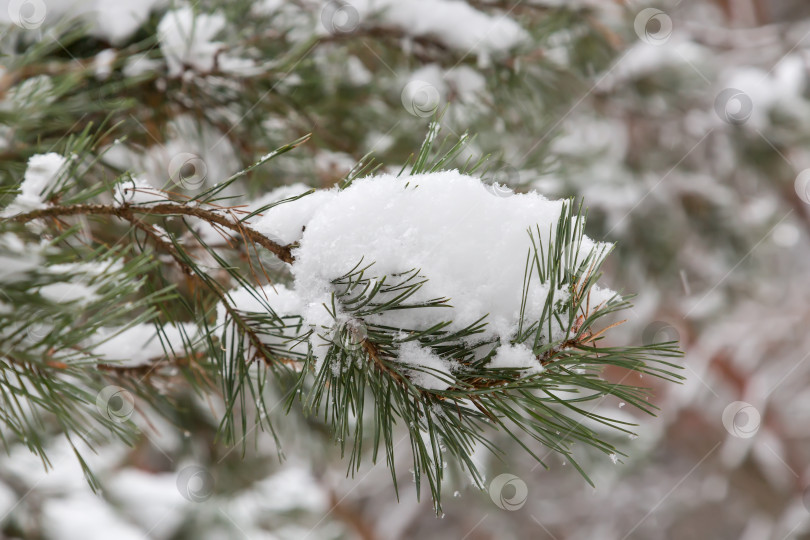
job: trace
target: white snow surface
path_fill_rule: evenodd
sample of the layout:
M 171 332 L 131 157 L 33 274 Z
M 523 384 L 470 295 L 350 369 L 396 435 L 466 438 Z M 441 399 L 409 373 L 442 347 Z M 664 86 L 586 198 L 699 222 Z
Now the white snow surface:
M 114 44 L 120 44 L 131 36 L 147 19 L 151 11 L 167 3 L 166 0 L 48 0 L 42 4 L 45 8 L 46 24 L 53 25 L 63 21 L 67 18 L 79 18 L 88 28 L 93 35 L 108 40 Z M 9 1 L 4 3 L 0 10 L 0 23 L 9 22 L 13 20 L 8 12 Z M 34 5 L 38 3 L 28 3 L 29 8 Z
M 111 75 L 118 52 L 114 49 L 110 48 L 103 50 L 96 55 L 93 61 L 96 77 L 101 80 L 106 80 Z
M 39 289 L 39 293 L 48 300 L 55 303 L 76 302 L 83 304 L 91 302 L 98 298 L 95 288 L 79 282 L 70 283 L 66 282 L 55 282 L 43 286 Z
M 770 115 L 771 111 L 778 108 L 786 113 L 806 110 L 806 104 L 803 97 L 807 86 L 808 78 L 805 62 L 799 55 L 786 55 L 768 72 L 755 67 L 737 67 L 727 70 L 722 77 L 723 85 L 727 88 L 737 91 L 737 95 L 725 107 L 730 114 L 745 112 L 749 108 L 751 126 L 761 129 L 769 128 L 771 122 Z
M 222 43 L 213 41 L 214 37 L 225 27 L 226 21 L 222 13 L 204 14 L 195 14 L 193 8 L 187 6 L 167 12 L 162 19 L 158 26 L 158 34 L 161 50 L 168 63 L 170 75 L 175 76 L 182 74 L 186 66 L 190 66 L 199 72 L 209 72 L 213 70 L 216 54 L 222 47 Z
M 344 190 L 328 189 L 270 209 L 254 226 L 260 232 L 300 244 L 293 252 L 294 288 L 265 287 L 261 303 L 243 289 L 231 293 L 234 305 L 241 310 L 262 312 L 268 304 L 281 315 L 301 314 L 306 325 L 320 333 L 351 316 L 341 312 L 335 322 L 324 306 L 331 306 L 332 281 L 353 269 L 362 260 L 364 266 L 373 263 L 366 276 L 382 277 L 417 269 L 428 281 L 408 300 L 413 303 L 441 297 L 450 299 L 447 307 L 393 310 L 367 318 L 367 322 L 411 330 L 423 330 L 445 321 L 453 321 L 448 330 L 459 330 L 485 317 L 488 324 L 483 333 L 474 336 L 476 342 L 499 338 L 503 345 L 492 361 L 493 367 L 522 369 L 525 375 L 543 370 L 527 347 L 507 344 L 515 337 L 520 315 L 526 257 L 531 247 L 529 228 L 546 240 L 565 206 L 565 201 L 552 201 L 536 193 L 507 195 L 495 191 L 480 180 L 454 170 L 403 177 L 384 175 L 360 179 Z M 401 344 L 401 363 L 437 369 L 438 374 L 410 370 L 416 383 L 424 388 L 443 389 L 448 386 L 441 374 L 450 374 L 453 365 L 414 343 Z M 539 318 L 550 289 L 535 276 L 529 289 L 525 314 L 528 321 Z M 595 286 L 591 293 L 591 308 L 609 299 L 615 293 Z M 608 247 L 584 237 L 579 260 L 583 260 L 593 249 Z M 289 187 L 272 198 L 292 195 L 302 187 Z M 315 354 L 322 360 L 327 348 L 314 345 Z M 570 291 L 557 290 L 554 297 L 564 300 Z M 562 329 L 556 328 L 550 340 L 560 339 Z
M 398 178 L 388 175 L 360 179 L 319 207 L 309 222 L 294 253 L 295 289 L 306 305 L 327 303 L 332 290 L 331 281 L 349 271 L 362 260 L 366 264 L 374 262 L 371 273 L 382 276 L 418 269 L 429 280 L 411 300 L 416 301 L 440 297 L 448 297 L 453 307 L 401 310 L 377 316 L 388 324 L 402 328 L 424 329 L 443 321 L 452 320 L 451 329 L 461 329 L 487 315 L 488 328 L 481 338 L 499 337 L 505 342 L 512 337 L 518 324 L 526 256 L 531 245 L 527 230 L 538 228 L 544 239 L 558 219 L 565 202 L 549 200 L 537 193 L 519 194 L 503 197 L 491 192 L 482 181 L 453 170 Z M 529 291 L 527 318 L 539 317 L 549 289 L 535 279 Z M 585 237 L 581 243 L 582 259 L 597 245 Z
M 125 367 L 133 367 L 146 365 L 166 357 L 168 352 L 170 356 L 181 355 L 185 354 L 184 340 L 193 344 L 199 338 L 198 334 L 199 330 L 195 324 L 182 324 L 178 326 L 168 325 L 163 325 L 162 334 L 158 335 L 154 324 L 146 323 L 140 323 L 123 330 L 119 328 L 100 331 L 94 342 L 98 344 L 91 348 L 91 352 L 103 361 Z
M 516 368 L 521 369 L 524 375 L 542 373 L 544 369 L 535 356 L 530 348 L 524 344 L 505 344 L 499 347 L 493 359 L 487 366 L 491 368 Z
M 351 0 L 346 3 L 355 8 L 361 18 L 377 17 L 386 23 L 400 28 L 409 35 L 435 38 L 449 47 L 481 55 L 496 52 L 506 51 L 528 39 L 528 34 L 520 25 L 510 18 L 498 15 L 491 15 L 478 10 L 462 0 Z
M 42 254 L 43 251 L 42 247 L 26 243 L 17 235 L 10 232 L 0 234 L 0 280 L 4 283 L 12 283 L 24 278 L 28 273 L 37 269 L 42 265 L 43 259 Z
M 45 207 L 44 198 L 55 185 L 59 177 L 60 171 L 68 160 L 64 156 L 52 152 L 45 154 L 37 154 L 30 158 L 20 187 L 21 191 L 14 200 L 2 213 L 2 217 L 7 217 Z
M 49 498 L 42 507 L 42 526 L 50 537 L 68 540 L 101 540 L 113 537 L 122 540 L 139 540 L 144 538 L 142 531 L 115 513 L 112 507 L 99 497 L 91 493 L 84 493 L 64 498 Z
M 186 508 L 192 503 L 183 498 L 177 486 L 177 475 L 170 473 L 153 473 L 133 468 L 124 468 L 116 473 L 110 480 L 106 487 L 111 498 L 119 504 L 124 513 L 152 538 L 167 539 L 175 536 L 185 517 Z
M 454 380 L 450 372 L 450 364 L 427 348 L 413 341 L 409 341 L 401 344 L 399 349 L 398 360 L 402 363 L 413 367 L 409 371 L 408 376 L 413 383 L 425 389 L 446 390 Z

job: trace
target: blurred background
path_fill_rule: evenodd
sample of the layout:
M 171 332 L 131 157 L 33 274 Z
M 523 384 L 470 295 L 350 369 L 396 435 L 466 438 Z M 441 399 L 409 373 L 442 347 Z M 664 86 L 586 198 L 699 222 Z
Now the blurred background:
M 628 322 L 609 335 L 620 344 L 679 339 L 685 352 L 685 384 L 655 386 L 659 417 L 640 415 L 618 402 L 600 404 L 606 413 L 639 423 L 639 438 L 610 438 L 630 456 L 619 463 L 583 453 L 582 462 L 597 486 L 594 490 L 564 461 L 549 455 L 546 471 L 506 439 L 507 462 L 476 455 L 487 471 L 487 492 L 451 475 L 444 500 L 444 516 L 435 517 L 429 500 L 416 501 L 408 454 L 403 452 L 397 501 L 385 464 L 365 467 L 352 479 L 319 420 L 280 414 L 275 421 L 280 447 L 269 433 L 252 433 L 246 453 L 216 440 L 217 398 L 188 394 L 183 412 L 170 419 L 139 410 L 133 417 L 143 433 L 133 448 L 113 444 L 85 454 L 103 489 L 93 494 L 69 445 L 46 425 L 51 471 L 23 445 L 7 440 L 0 461 L 0 530 L 6 538 L 494 539 L 810 539 L 810 273 L 810 3 L 800 0 L 689 0 L 653 3 L 600 0 L 493 0 L 209 1 L 1 0 L 0 9 L 0 183 L 18 184 L 31 154 L 64 149 L 73 133 L 100 132 L 96 151 L 109 175 L 133 171 L 162 187 L 170 168 L 184 167 L 188 191 L 211 185 L 310 131 L 312 140 L 258 170 L 239 188 L 253 199 L 277 186 L 300 182 L 319 188 L 335 184 L 367 153 L 395 171 L 418 149 L 437 110 L 449 144 L 470 133 L 463 160 L 489 156 L 485 179 L 554 198 L 580 196 L 589 208 L 588 236 L 618 243 L 603 281 L 618 291 L 637 294 Z M 182 396 L 185 388 L 168 385 L 164 390 Z

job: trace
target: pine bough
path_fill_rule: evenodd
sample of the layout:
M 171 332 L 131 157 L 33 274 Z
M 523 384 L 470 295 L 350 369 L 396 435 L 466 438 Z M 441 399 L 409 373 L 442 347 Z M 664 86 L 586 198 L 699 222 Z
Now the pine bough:
M 541 448 L 562 454 L 588 479 L 572 452 L 578 443 L 614 456 L 623 454 L 588 425 L 596 423 L 630 434 L 631 425 L 598 414 L 597 406 L 609 395 L 652 414 L 648 389 L 606 379 L 603 371 L 612 366 L 677 382 L 677 343 L 663 343 L 637 347 L 610 347 L 601 343 L 627 301 L 598 285 L 600 267 L 611 245 L 594 243 L 583 234 L 585 215 L 572 201 L 549 201 L 534 193 L 517 194 L 473 177 L 483 163 L 467 164 L 465 173 L 441 170 L 460 154 L 464 139 L 438 159 L 429 160 L 438 127 L 434 125 L 419 154 L 397 175 L 378 175 L 368 162 L 357 167 L 341 185 L 321 192 L 294 186 L 279 189 L 251 206 L 227 206 L 224 194 L 252 167 L 192 197 L 156 188 L 126 175 L 115 184 L 82 182 L 94 163 L 86 159 L 88 142 L 79 138 L 71 158 L 51 154 L 33 157 L 13 203 L 4 210 L 0 234 L 3 292 L 0 307 L 0 394 L 3 444 L 23 441 L 47 463 L 41 433 L 46 426 L 92 445 L 112 433 L 130 442 L 138 432 L 127 416 L 98 407 L 98 389 L 114 381 L 157 410 L 171 410 L 172 404 L 154 380 L 182 373 L 194 389 L 218 385 L 226 407 L 220 431 L 232 443 L 256 427 L 272 430 L 268 384 L 282 388 L 285 407 L 323 418 L 354 473 L 368 454 L 375 462 L 383 452 L 396 488 L 395 447 L 405 432 L 410 442 L 417 493 L 426 479 L 438 512 L 446 460 L 460 465 L 480 487 L 485 480 L 471 456 L 480 446 L 500 454 L 490 437 L 492 430 L 504 431 L 539 462 Z M 88 219 L 129 226 L 130 242 L 88 225 Z M 302 143 L 303 138 L 264 157 L 255 167 Z M 144 335 L 157 337 L 144 347 Z M 32 240 L 42 232 L 48 241 Z

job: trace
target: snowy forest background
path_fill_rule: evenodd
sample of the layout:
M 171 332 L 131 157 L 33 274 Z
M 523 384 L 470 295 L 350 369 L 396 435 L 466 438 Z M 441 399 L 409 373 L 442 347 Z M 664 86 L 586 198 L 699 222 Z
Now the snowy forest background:
M 183 189 L 204 189 L 310 132 L 312 138 L 250 175 L 240 188 L 256 198 L 278 186 L 301 183 L 320 188 L 339 182 L 368 153 L 394 170 L 418 149 L 437 110 L 444 136 L 474 135 L 459 159 L 488 157 L 485 177 L 520 191 L 535 190 L 551 198 L 581 196 L 590 208 L 588 236 L 617 243 L 603 279 L 615 290 L 638 293 L 629 321 L 610 335 L 616 344 L 678 338 L 685 353 L 685 384 L 654 384 L 659 417 L 637 416 L 617 401 L 613 415 L 640 423 L 637 438 L 618 441 L 629 456 L 618 463 L 603 457 L 585 458 L 596 489 L 554 456 L 547 471 L 515 450 L 507 463 L 486 462 L 487 481 L 509 473 L 506 483 L 482 492 L 457 481 L 444 500 L 444 515 L 436 518 L 429 500 L 416 501 L 407 462 L 400 469 L 398 502 L 385 466 L 366 467 L 352 480 L 318 422 L 295 419 L 277 424 L 286 459 L 280 462 L 272 436 L 263 432 L 243 453 L 214 441 L 218 419 L 205 398 L 187 394 L 181 430 L 156 416 L 132 415 L 142 434 L 131 449 L 115 442 L 86 455 L 102 489 L 94 495 L 66 439 L 42 433 L 53 468 L 48 472 L 22 441 L 6 440 L 0 462 L 0 532 L 8 538 L 262 538 L 275 539 L 519 538 L 770 539 L 810 538 L 810 293 L 808 287 L 810 220 L 810 6 L 801 0 L 589 1 L 410 0 L 177 2 L 161 0 L 3 0 L 0 4 L 0 191 L 1 205 L 10 204 L 31 155 L 63 151 L 89 124 L 115 126 L 101 143 L 103 165 L 113 171 L 130 171 L 161 187 L 172 170 L 190 165 Z M 9 253 L 15 246 L 1 246 L 0 287 Z

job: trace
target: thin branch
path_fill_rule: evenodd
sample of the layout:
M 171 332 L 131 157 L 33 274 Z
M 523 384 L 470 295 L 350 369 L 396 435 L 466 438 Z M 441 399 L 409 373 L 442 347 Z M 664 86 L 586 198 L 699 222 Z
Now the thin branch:
M 25 223 L 37 219 L 51 217 L 60 217 L 74 215 L 109 215 L 118 217 L 134 223 L 133 214 L 152 215 L 188 215 L 222 226 L 242 235 L 272 252 L 280 259 L 290 265 L 295 261 L 291 253 L 291 246 L 279 244 L 270 239 L 243 223 L 238 223 L 215 211 L 173 203 L 161 203 L 148 206 L 141 206 L 126 204 L 119 206 L 96 204 L 81 204 L 62 206 L 55 206 L 36 210 L 8 218 L 4 221 Z

